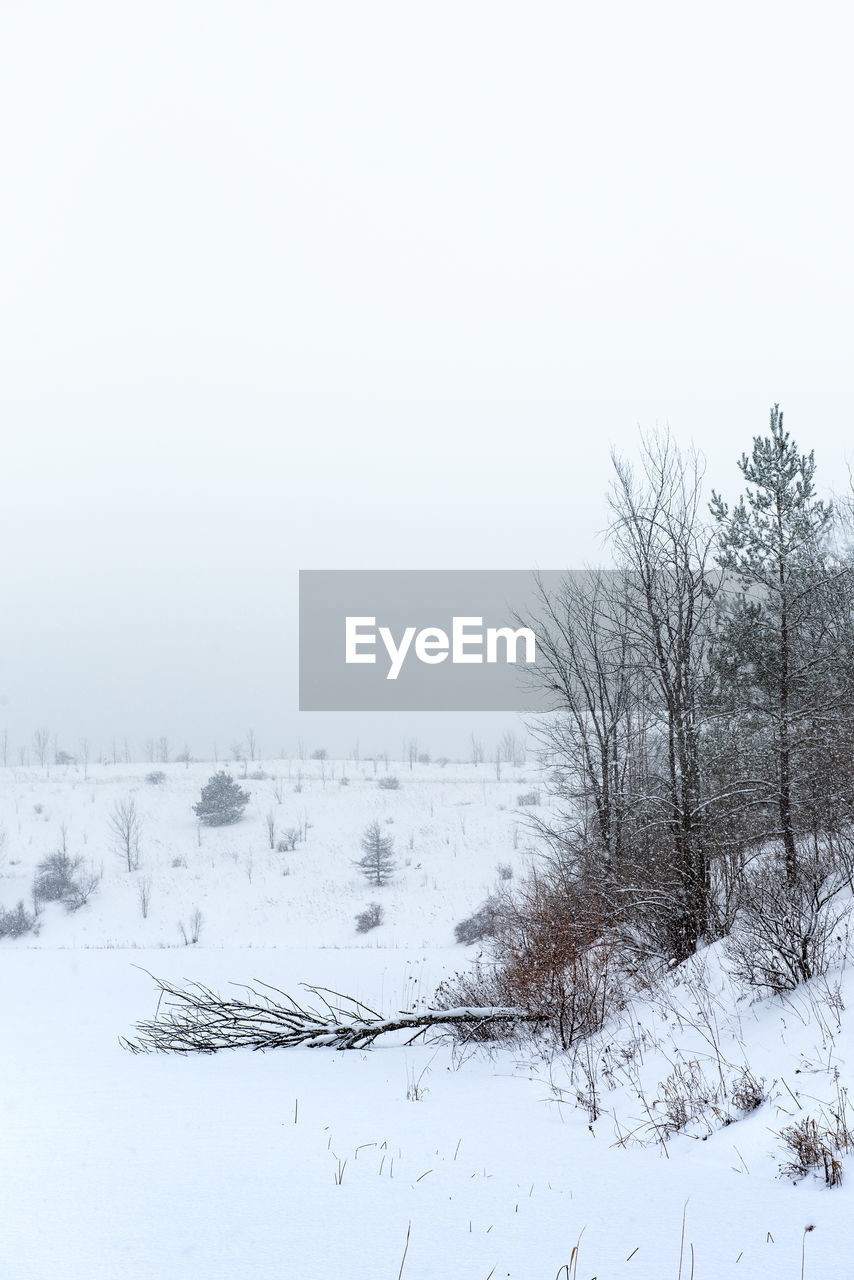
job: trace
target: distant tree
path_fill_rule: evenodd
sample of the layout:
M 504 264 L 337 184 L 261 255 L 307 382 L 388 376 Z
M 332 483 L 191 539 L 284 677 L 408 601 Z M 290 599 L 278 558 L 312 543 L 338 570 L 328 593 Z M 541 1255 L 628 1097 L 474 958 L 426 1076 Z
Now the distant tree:
M 210 826 L 231 824 L 239 820 L 250 798 L 249 793 L 239 787 L 230 774 L 224 771 L 219 771 L 211 777 L 202 789 L 200 801 L 192 807 L 200 822 Z
M 353 862 L 363 873 L 371 884 L 381 887 L 390 880 L 396 866 L 396 860 L 393 853 L 393 841 L 391 837 L 383 834 L 379 821 L 375 820 L 366 828 L 361 840 L 363 857 Z
M 266 813 L 265 820 L 269 845 L 270 849 L 275 849 L 276 845 L 276 835 L 277 831 L 276 814 L 274 810 L 271 810 Z
M 501 751 L 504 761 L 511 763 L 516 767 L 522 767 L 525 762 L 525 747 L 524 740 L 513 729 L 509 729 L 504 734 L 501 741 Z
M 34 750 L 40 765 L 43 769 L 46 765 L 47 754 L 49 745 L 49 731 L 45 728 L 38 728 L 33 735 L 33 742 Z
M 109 819 L 109 827 L 113 837 L 115 851 L 125 864 L 129 872 L 136 870 L 139 865 L 142 824 L 136 809 L 135 801 L 131 798 L 115 803 Z

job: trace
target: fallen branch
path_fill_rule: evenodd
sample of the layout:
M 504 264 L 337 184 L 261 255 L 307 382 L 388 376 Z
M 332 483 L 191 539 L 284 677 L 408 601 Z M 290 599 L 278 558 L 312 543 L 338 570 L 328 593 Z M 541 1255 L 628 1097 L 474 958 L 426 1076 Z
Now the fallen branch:
M 513 1024 L 532 1020 L 532 1016 L 522 1009 L 510 1007 L 461 1007 L 449 1009 L 429 1009 L 385 1018 L 357 1000 L 322 987 L 308 986 L 304 988 L 322 1007 L 303 1006 L 292 997 L 265 983 L 257 983 L 264 991 L 245 985 L 249 999 L 227 999 L 198 982 L 182 988 L 149 974 L 161 992 L 154 1019 L 137 1023 L 135 1040 L 120 1039 L 121 1045 L 135 1053 L 211 1053 L 226 1049 L 249 1048 L 256 1050 L 302 1046 L 342 1049 L 364 1048 L 381 1036 L 396 1031 L 415 1030 L 414 1040 L 432 1027 L 468 1025 L 473 1031 L 493 1023 Z

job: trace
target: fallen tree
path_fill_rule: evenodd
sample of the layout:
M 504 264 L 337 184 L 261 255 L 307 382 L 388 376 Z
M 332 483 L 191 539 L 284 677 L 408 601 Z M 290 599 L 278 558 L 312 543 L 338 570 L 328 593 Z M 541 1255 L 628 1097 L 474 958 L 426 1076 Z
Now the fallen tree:
M 516 1023 L 534 1021 L 533 1015 L 517 1007 L 462 1007 L 405 1012 L 386 1018 L 357 1000 L 322 987 L 306 985 L 305 989 L 321 1007 L 305 1006 L 275 987 L 259 982 L 260 991 L 249 985 L 242 987 L 249 994 L 247 999 L 227 998 L 198 982 L 181 987 L 149 974 L 161 992 L 153 1020 L 137 1022 L 135 1039 L 120 1038 L 121 1045 L 135 1053 L 213 1053 L 225 1049 L 250 1048 L 254 1050 L 295 1047 L 352 1049 L 368 1047 L 379 1037 L 397 1031 L 415 1031 L 408 1044 L 432 1028 L 453 1027 L 470 1028 L 472 1035 L 490 1025 L 502 1024 L 510 1031 Z

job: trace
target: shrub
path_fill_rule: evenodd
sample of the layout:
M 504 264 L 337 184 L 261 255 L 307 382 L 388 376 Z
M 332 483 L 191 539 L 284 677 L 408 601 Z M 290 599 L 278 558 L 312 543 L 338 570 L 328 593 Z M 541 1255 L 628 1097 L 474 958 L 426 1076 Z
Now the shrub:
M 250 798 L 249 793 L 240 788 L 231 775 L 224 771 L 219 771 L 211 777 L 202 789 L 200 801 L 192 807 L 200 822 L 210 826 L 231 824 L 239 820 Z
M 378 789 L 389 790 L 399 790 L 401 786 L 398 776 L 393 775 L 384 775 L 378 779 L 377 783 Z
M 19 901 L 15 909 L 10 910 L 0 907 L 0 938 L 8 937 L 16 938 L 21 936 L 33 929 L 36 919 L 26 911 L 23 901 Z
M 513 868 L 509 863 L 499 862 L 496 869 L 500 880 L 503 881 L 510 881 L 513 877 Z
M 375 902 L 369 904 L 363 912 L 356 915 L 356 931 L 361 934 L 366 933 L 382 924 L 384 917 L 384 912 L 381 905 Z
M 164 771 L 160 770 L 155 770 L 147 773 L 145 780 L 147 784 L 154 786 L 160 786 L 164 784 L 166 780 L 166 775 Z
M 458 943 L 468 945 L 481 941 L 485 938 L 493 936 L 496 930 L 497 918 L 497 900 L 491 896 L 471 915 L 455 925 L 455 938 Z
M 734 931 L 726 943 L 734 975 L 748 985 L 779 994 L 826 972 L 843 958 L 846 944 L 846 922 L 851 910 L 851 899 L 839 897 L 847 887 L 844 874 L 825 852 L 819 850 L 801 854 L 793 877 L 787 877 L 783 868 L 776 860 L 766 862 L 748 878 Z
M 93 871 L 85 869 L 82 857 L 72 858 L 63 850 L 50 854 L 38 864 L 33 884 L 33 896 L 36 901 L 62 901 L 70 912 L 85 904 L 100 882 L 100 876 Z
M 518 806 L 540 806 L 540 792 L 536 788 L 528 792 L 519 794 L 517 798 L 517 802 Z
M 493 935 L 488 945 L 488 962 L 476 966 L 476 982 L 494 1002 L 524 1010 L 528 1021 L 548 1029 L 563 1049 L 600 1028 L 620 1000 L 620 980 L 613 932 L 598 918 L 598 902 L 574 886 L 547 874 L 531 874 L 512 896 L 508 893 L 488 900 L 481 909 Z M 444 994 L 456 1000 L 467 995 L 464 984 L 456 989 L 446 988 Z
M 493 950 L 513 998 L 512 1002 L 549 1025 L 564 1050 L 579 1038 L 599 1029 L 619 1000 L 619 984 L 613 939 L 597 918 L 597 904 L 578 890 L 543 875 L 531 874 L 514 897 L 502 905 Z
M 55 852 L 46 856 L 37 866 L 33 884 L 34 897 L 41 901 L 61 901 L 67 896 L 73 883 L 74 874 L 82 864 L 82 859 L 78 858 L 73 859 L 63 852 Z

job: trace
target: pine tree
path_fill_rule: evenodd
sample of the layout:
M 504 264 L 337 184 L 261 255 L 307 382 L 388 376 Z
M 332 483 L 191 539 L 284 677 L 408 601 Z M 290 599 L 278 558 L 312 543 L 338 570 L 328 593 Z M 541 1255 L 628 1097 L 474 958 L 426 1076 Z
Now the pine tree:
M 210 826 L 230 824 L 239 820 L 250 798 L 249 793 L 241 788 L 226 771 L 219 771 L 211 777 L 202 789 L 200 801 L 192 807 L 200 822 Z
M 736 590 L 725 593 L 727 601 L 721 621 L 722 658 L 730 694 L 753 732 L 758 723 L 770 731 L 770 756 L 773 761 L 772 795 L 779 820 L 787 877 L 793 881 L 797 871 L 794 767 L 816 721 L 817 701 L 826 701 L 828 676 L 833 660 L 827 629 L 822 623 L 828 601 L 828 542 L 833 513 L 832 506 L 816 497 L 814 453 L 801 455 L 783 427 L 783 415 L 777 404 L 770 412 L 770 436 L 755 436 L 750 457 L 745 453 L 737 464 L 748 486 L 732 511 L 715 493 L 710 507 L 719 527 L 719 565 L 731 575 Z
M 355 860 L 354 865 L 361 870 L 371 884 L 380 887 L 384 885 L 391 879 L 396 863 L 393 853 L 393 841 L 391 837 L 383 834 L 379 822 L 375 820 L 366 828 L 361 840 L 361 847 L 364 855 L 361 859 Z

